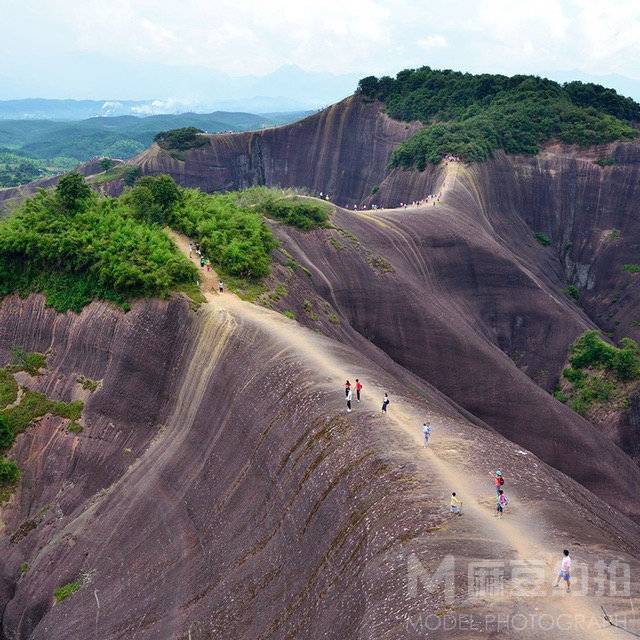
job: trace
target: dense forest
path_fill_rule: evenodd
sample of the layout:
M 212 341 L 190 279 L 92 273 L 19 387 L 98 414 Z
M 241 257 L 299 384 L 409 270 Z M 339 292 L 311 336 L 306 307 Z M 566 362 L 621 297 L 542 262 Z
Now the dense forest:
M 419 69 L 402 71 L 395 77 L 366 77 L 360 81 L 357 92 L 366 99 L 383 101 L 389 115 L 397 120 L 422 122 L 425 126 L 393 151 L 391 165 L 423 170 L 429 162 L 436 164 L 448 153 L 469 161 L 484 161 L 497 149 L 502 149 L 509 153 L 536 154 L 543 143 L 552 139 L 583 145 L 593 145 L 634 138 L 639 134 L 633 123 L 640 120 L 640 105 L 631 99 L 620 96 L 613 90 L 591 83 L 573 82 L 562 84 L 535 76 L 518 75 L 511 77 L 487 74 L 477 75 L 423 67 Z
M 262 188 L 224 194 L 209 195 L 196 190 L 179 188 L 169 176 L 141 177 L 118 198 L 100 196 L 91 190 L 81 175 L 73 173 L 63 177 L 54 190 L 41 190 L 0 223 L 0 298 L 12 293 L 25 296 L 33 292 L 45 293 L 48 304 L 59 311 L 79 311 L 94 299 L 108 300 L 126 309 L 132 299 L 143 297 L 165 297 L 178 289 L 193 294 L 198 282 L 197 269 L 181 254 L 164 230 L 168 227 L 184 233 L 201 244 L 203 255 L 221 274 L 247 282 L 257 282 L 270 273 L 272 250 L 277 246 L 264 216 L 306 230 L 326 224 L 330 208 L 327 204 L 286 191 Z

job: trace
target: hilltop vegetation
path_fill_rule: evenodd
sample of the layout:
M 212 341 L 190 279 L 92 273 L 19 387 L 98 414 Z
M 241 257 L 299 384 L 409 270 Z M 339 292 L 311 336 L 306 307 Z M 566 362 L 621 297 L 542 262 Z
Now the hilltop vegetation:
M 590 145 L 635 138 L 639 132 L 630 123 L 640 120 L 640 105 L 631 99 L 620 96 L 613 90 L 589 83 L 573 82 L 562 85 L 553 81 L 532 76 L 519 75 L 511 77 L 487 74 L 477 75 L 423 67 L 416 70 L 405 70 L 397 74 L 396 78 L 371 76 L 360 80 L 358 91 L 364 98 L 384 101 L 389 116 L 402 121 L 421 121 L 425 126 L 395 149 L 390 160 L 392 165 L 423 170 L 429 162 L 437 164 L 448 152 L 469 161 L 484 161 L 497 149 L 502 149 L 509 153 L 536 154 L 543 143 L 551 139 L 582 145 Z
M 263 216 L 278 218 L 303 230 L 323 225 L 328 218 L 328 206 L 279 190 L 257 189 L 236 193 L 209 195 L 196 190 L 179 188 L 169 176 L 140 178 L 118 198 L 102 197 L 93 192 L 79 174 L 70 174 L 61 179 L 55 190 L 42 190 L 24 203 L 13 215 L 0 223 L 0 298 L 13 292 L 25 296 L 33 292 L 45 293 L 48 304 L 61 312 L 69 310 L 79 311 L 94 299 L 111 301 L 126 309 L 130 300 L 141 297 L 165 297 L 173 291 L 191 289 L 197 280 L 197 269 L 178 250 L 162 228 L 168 226 L 200 242 L 204 255 L 221 273 L 250 281 L 257 281 L 270 273 L 271 253 L 276 244 Z
M 127 299 L 143 296 L 164 296 L 174 289 L 195 280 L 195 269 L 177 250 L 159 227 L 145 223 L 125 198 L 102 198 L 93 193 L 79 174 L 71 174 L 61 179 L 55 191 L 41 191 L 22 205 L 15 214 L 0 223 L 0 297 L 16 291 L 23 296 L 33 292 L 45 293 L 49 305 L 60 311 L 72 310 L 78 311 L 93 299 L 109 300 L 126 307 Z

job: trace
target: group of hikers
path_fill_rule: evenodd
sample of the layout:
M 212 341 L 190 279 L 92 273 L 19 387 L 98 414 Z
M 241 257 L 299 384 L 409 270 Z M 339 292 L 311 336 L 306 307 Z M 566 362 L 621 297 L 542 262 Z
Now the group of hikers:
M 415 208 L 425 206 L 431 203 L 435 206 L 440 202 L 441 193 L 436 194 L 431 194 L 420 200 L 416 200 L 410 203 L 400 202 L 398 206 L 394 207 L 387 207 L 390 208 Z M 354 204 L 353 205 L 345 204 L 343 208 L 348 210 L 351 209 L 354 211 L 365 211 L 370 210 L 375 211 L 382 207 L 377 204 L 372 204 L 368 206 L 365 204 L 360 205 Z M 329 196 L 320 191 L 318 198 L 325 200 L 329 200 Z
M 390 208 L 414 208 L 426 206 L 431 203 L 435 206 L 440 202 L 441 193 L 437 194 L 430 194 L 423 199 L 414 201 L 409 203 L 400 202 L 397 207 L 387 207 Z M 363 204 L 359 208 L 357 204 L 353 204 L 352 206 L 347 205 L 343 206 L 346 210 L 351 208 L 355 211 L 378 210 L 380 207 L 376 203 L 369 206 Z
M 494 516 L 501 519 L 504 513 L 509 511 L 509 501 L 504 489 L 505 481 L 502 469 L 496 469 L 494 480 L 496 495 L 496 511 Z M 558 587 L 561 579 L 566 582 L 566 591 L 570 593 L 570 581 L 571 559 L 568 550 L 564 549 L 561 567 L 554 587 Z M 363 385 L 357 377 L 353 388 L 348 378 L 345 383 L 345 393 L 347 412 L 352 412 L 353 389 L 355 389 L 357 403 L 361 401 Z M 452 492 L 450 499 L 450 513 L 462 516 L 462 501 L 458 496 L 456 492 Z M 422 426 L 423 446 L 427 449 L 433 428 L 428 422 L 424 422 Z M 388 393 L 385 392 L 382 403 L 381 411 L 385 414 L 390 403 Z
M 363 386 L 357 377 L 353 386 L 353 388 L 348 378 L 345 383 L 345 392 L 347 411 L 348 413 L 352 411 L 353 389 L 355 389 L 357 403 L 361 402 L 361 395 Z M 382 402 L 382 413 L 387 413 L 387 408 L 390 403 L 388 393 L 385 393 Z
M 211 270 L 211 266 L 209 258 L 205 258 L 201 250 L 200 244 L 197 241 L 195 244 L 195 252 L 199 259 L 200 267 L 205 268 L 209 273 Z M 189 258 L 192 258 L 193 254 L 194 246 L 190 241 L 188 247 L 189 254 Z
M 199 243 L 195 241 L 195 244 L 190 241 L 188 244 L 188 248 L 189 258 L 193 257 L 194 248 L 197 256 L 199 256 L 199 263 L 201 268 L 205 269 L 209 272 L 211 272 L 211 264 L 209 259 L 205 258 L 203 254 Z M 218 283 L 218 290 L 220 294 L 224 293 L 224 282 L 220 279 Z

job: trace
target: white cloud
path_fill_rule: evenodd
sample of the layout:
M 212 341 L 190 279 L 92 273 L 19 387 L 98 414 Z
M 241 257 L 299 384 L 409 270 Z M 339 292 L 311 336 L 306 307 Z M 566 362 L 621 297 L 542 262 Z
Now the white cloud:
M 132 112 L 140 115 L 149 115 L 173 113 L 181 113 L 187 111 L 189 108 L 194 106 L 193 103 L 171 98 L 164 100 L 154 100 L 146 104 L 133 106 L 131 109 Z
M 236 75 L 266 73 L 289 62 L 309 70 L 368 73 L 393 72 L 408 66 L 423 65 L 514 73 L 541 70 L 576 70 L 596 74 L 618 73 L 640 79 L 640 2 L 636 0 L 617 0 L 613 3 L 600 0 L 437 0 L 322 0 L 214 0 L 39 0 L 37 12 L 26 2 L 8 1 L 4 22 L 9 22 L 0 50 L 15 59 L 29 57 L 36 61 L 63 49 L 66 53 L 96 53 L 124 59 L 175 65 L 198 65 Z
M 417 45 L 423 49 L 428 50 L 447 47 L 448 43 L 447 39 L 441 35 L 429 35 L 428 37 L 422 38 L 417 41 Z

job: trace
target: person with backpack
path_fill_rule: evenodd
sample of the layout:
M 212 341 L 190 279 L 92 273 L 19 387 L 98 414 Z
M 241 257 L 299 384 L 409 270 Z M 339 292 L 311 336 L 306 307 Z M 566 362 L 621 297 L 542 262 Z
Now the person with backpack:
M 424 447 L 427 448 L 428 446 L 430 437 L 432 432 L 432 428 L 429 424 L 425 422 L 423 425 L 422 430 L 424 442 Z
M 504 478 L 500 469 L 499 468 L 496 472 L 495 476 L 495 480 L 496 494 L 497 492 L 497 495 L 501 488 L 504 484 Z
M 360 402 L 361 398 L 361 391 L 363 387 L 364 386 L 360 383 L 359 379 L 356 379 L 356 396 L 357 402 Z
M 569 593 L 570 591 L 570 581 L 571 565 L 572 561 L 568 550 L 566 548 L 563 552 L 563 558 L 561 564 L 560 570 L 554 587 L 558 587 L 561 579 L 565 580 L 566 584 L 566 592 Z
M 224 284 L 222 280 L 219 280 L 219 292 L 220 294 L 224 293 Z
M 351 385 L 349 380 L 346 380 L 345 385 L 345 395 L 346 397 L 351 389 Z
M 450 503 L 450 512 L 456 514 L 461 515 L 461 511 L 462 501 L 456 496 L 456 492 L 452 492 Z
M 504 510 L 506 507 L 508 500 L 502 489 L 498 489 L 498 492 L 496 498 L 496 516 L 501 519 L 503 515 Z
M 386 394 L 385 392 L 382 404 L 382 411 L 385 415 L 387 412 L 387 408 L 390 402 L 387 392 Z
M 352 392 L 351 388 L 349 387 L 346 392 L 346 398 L 347 412 L 351 412 L 351 408 Z

